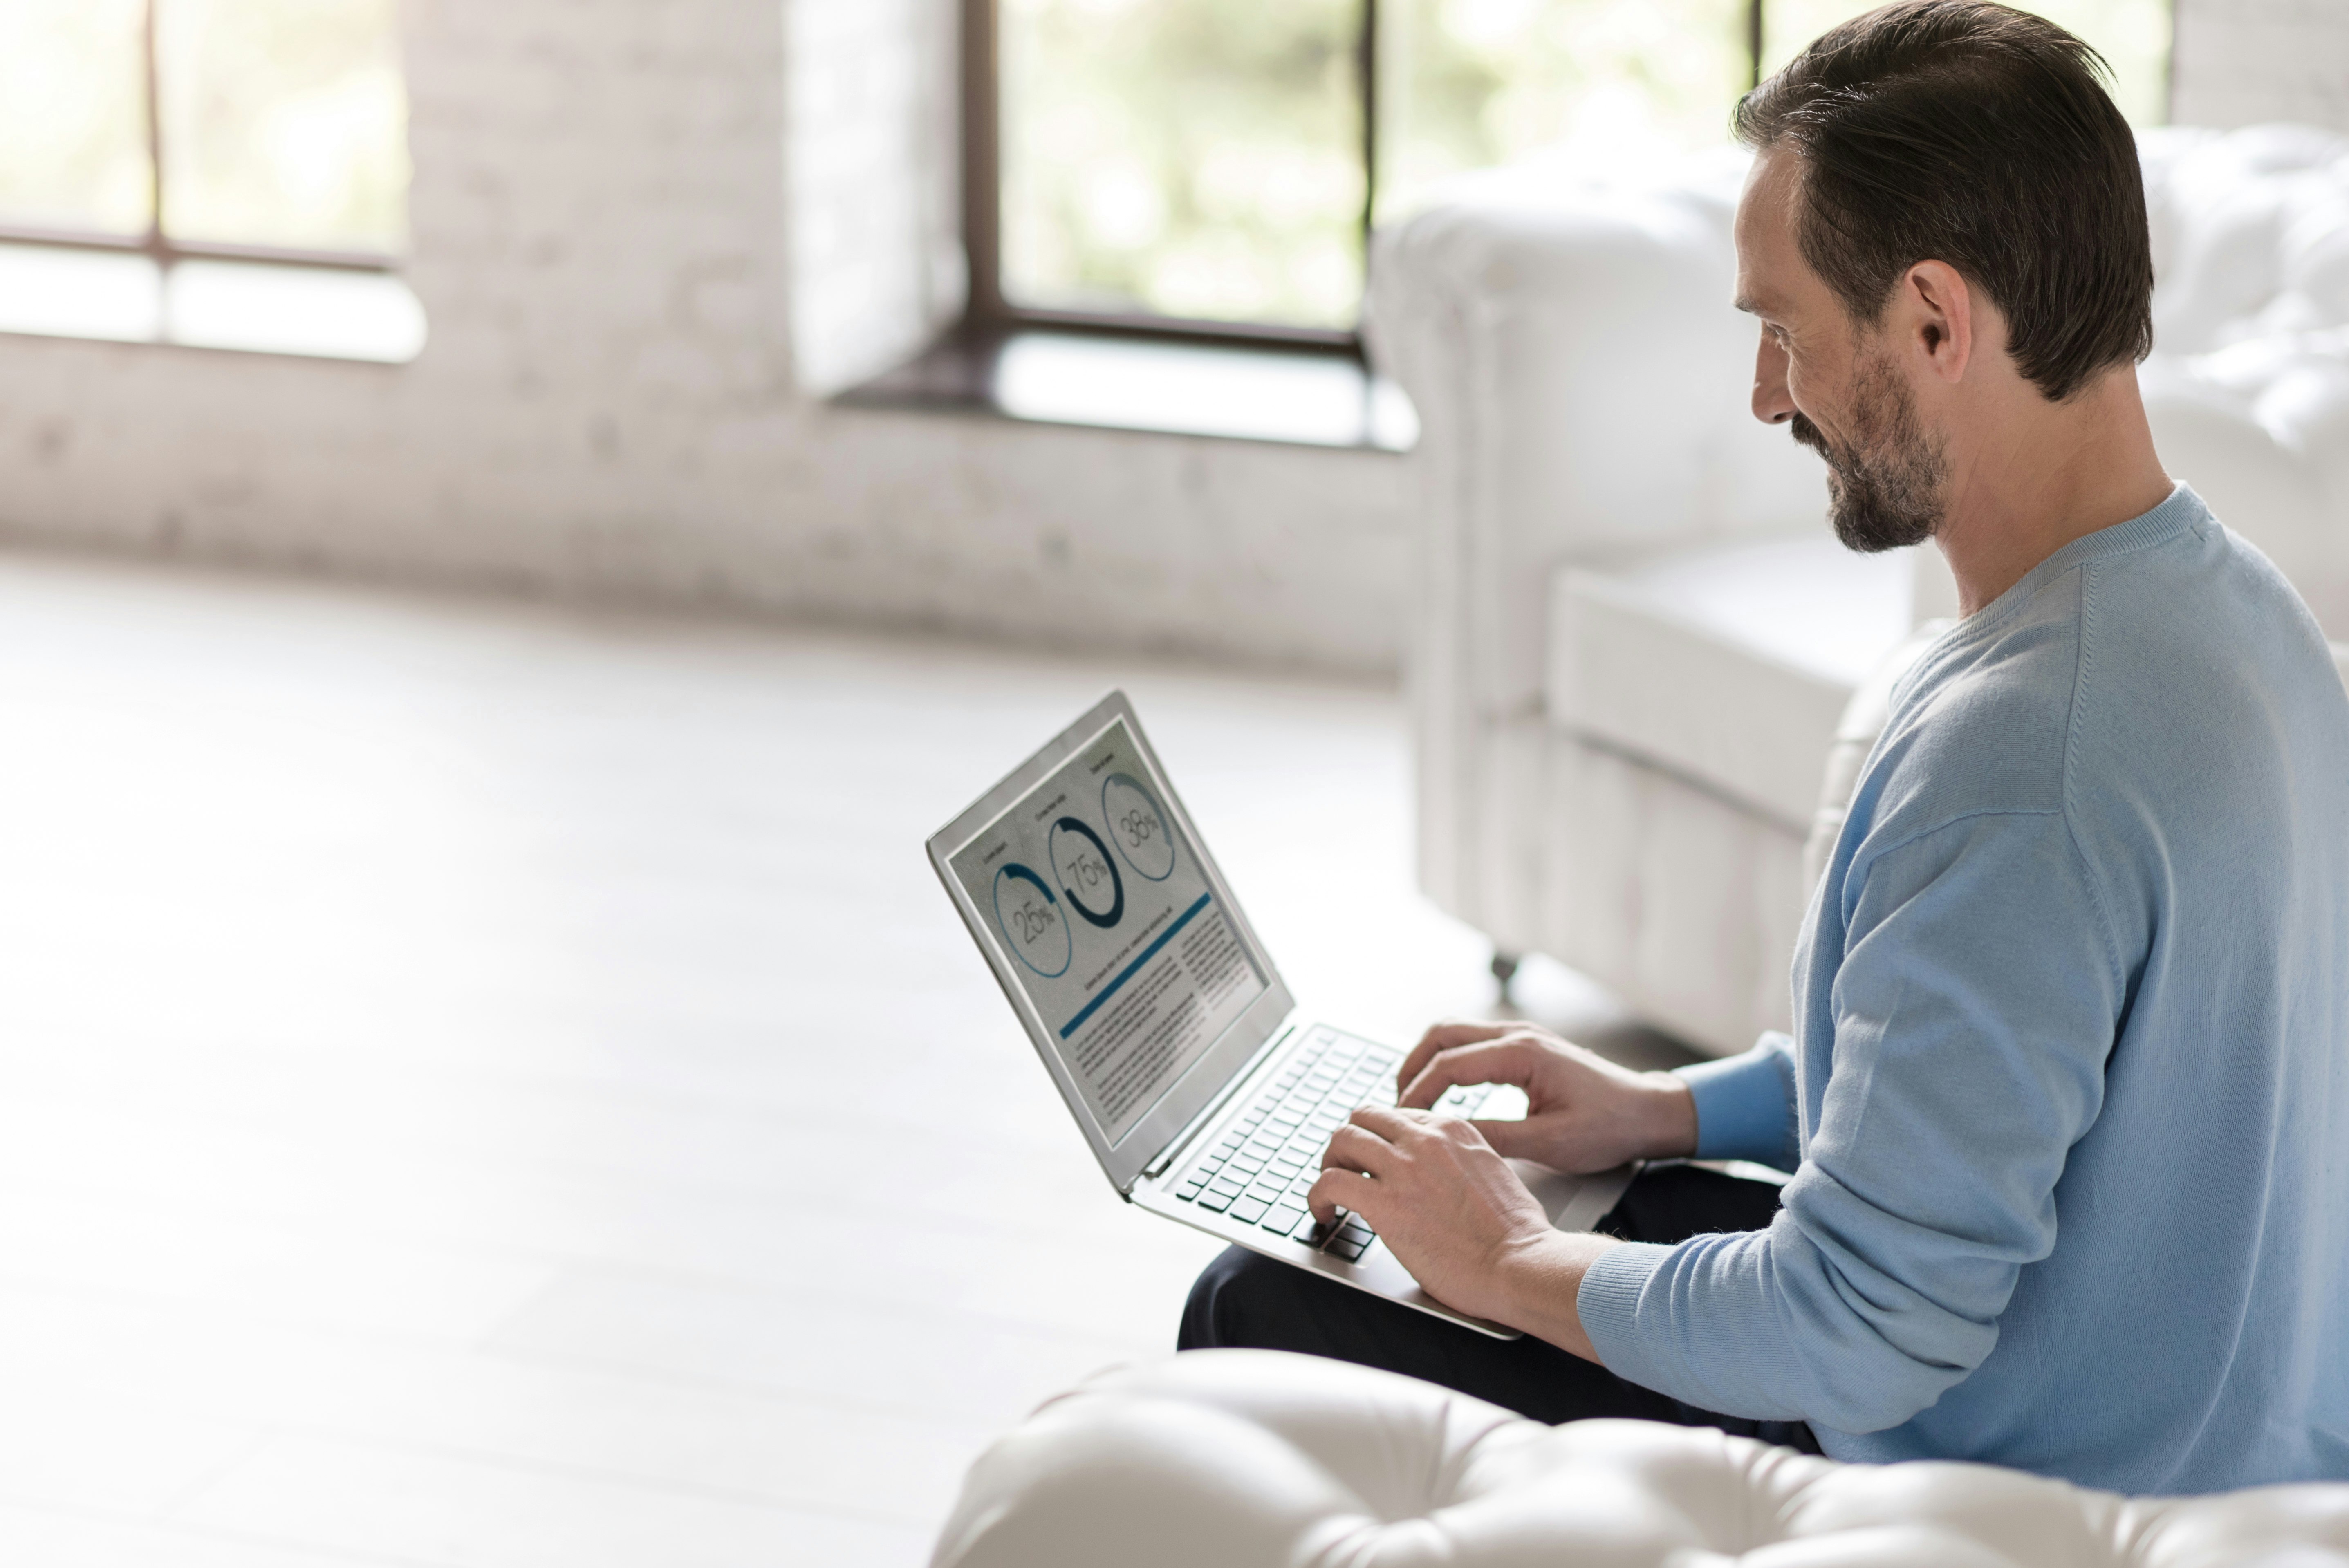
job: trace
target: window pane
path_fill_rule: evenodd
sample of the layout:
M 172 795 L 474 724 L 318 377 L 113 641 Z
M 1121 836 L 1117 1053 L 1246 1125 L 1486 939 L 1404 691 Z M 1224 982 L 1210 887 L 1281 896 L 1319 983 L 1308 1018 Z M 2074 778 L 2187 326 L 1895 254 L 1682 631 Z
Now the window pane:
M 398 67 L 395 0 L 157 0 L 164 136 L 164 222 L 175 239 L 386 252 L 402 248 L 406 235 L 405 98 Z
M 148 229 L 151 178 L 146 151 L 142 0 L 7 0 L 0 5 L 0 221 L 27 226 L 134 235 Z
M 1392 221 L 1423 204 L 1433 185 L 1451 175 L 1547 151 L 1593 169 L 1726 141 L 1730 110 L 1749 82 L 1747 0 L 1382 0 L 1380 221 Z
M 1357 54 L 1361 0 L 1005 0 L 1000 9 L 1001 266 L 1006 297 L 1030 307 L 1120 314 L 1141 312 L 1210 320 L 1348 328 L 1357 320 L 1362 285 L 1360 228 L 1364 195 Z
M 2018 8 L 2048 17 L 2101 51 L 2112 69 L 2114 99 L 2134 125 L 2158 125 L 2167 121 L 2171 23 L 2170 0 L 2009 0 Z M 1764 73 L 1776 71 L 1816 36 L 1839 22 L 1873 8 L 1871 4 L 1854 4 L 1849 0 L 1765 0 Z

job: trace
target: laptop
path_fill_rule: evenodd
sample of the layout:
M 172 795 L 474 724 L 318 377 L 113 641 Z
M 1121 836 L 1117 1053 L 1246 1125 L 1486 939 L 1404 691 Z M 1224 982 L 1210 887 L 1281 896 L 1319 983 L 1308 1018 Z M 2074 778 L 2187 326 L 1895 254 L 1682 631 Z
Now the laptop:
M 927 854 L 1112 1184 L 1130 1203 L 1258 1253 L 1498 1338 L 1516 1331 L 1454 1312 L 1427 1295 L 1359 1216 L 1317 1225 L 1304 1203 L 1331 1131 L 1361 1105 L 1392 1105 L 1405 1050 L 1350 1034 L 1300 1011 L 1182 806 L 1124 694 L 1112 692 L 928 840 Z M 1631 1169 L 1574 1178 L 1511 1161 L 1558 1229 L 1588 1230 L 1617 1202 Z M 1441 1114 L 1475 1115 L 1494 1086 L 1451 1089 L 1435 1109 Z

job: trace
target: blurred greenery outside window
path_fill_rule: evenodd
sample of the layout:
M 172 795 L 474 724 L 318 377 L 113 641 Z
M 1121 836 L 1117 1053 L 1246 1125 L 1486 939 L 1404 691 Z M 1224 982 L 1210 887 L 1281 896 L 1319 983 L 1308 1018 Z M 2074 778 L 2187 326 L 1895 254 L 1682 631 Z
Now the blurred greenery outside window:
M 398 64 L 396 0 L 0 0 L 0 235 L 148 249 L 161 255 L 250 253 L 385 264 L 407 248 L 406 99 Z
M 1392 223 L 1425 206 L 1449 181 L 1475 170 L 1537 158 L 1560 172 L 1614 170 L 1723 144 L 1736 98 L 1823 30 L 1871 6 L 1842 0 L 996 0 L 997 275 L 1005 309 L 1132 322 L 1170 321 L 1348 335 L 1360 320 L 1367 222 Z M 2171 0 L 2043 0 L 2023 5 L 2075 31 L 2106 56 L 2116 100 L 2134 124 L 2159 124 L 2167 111 Z

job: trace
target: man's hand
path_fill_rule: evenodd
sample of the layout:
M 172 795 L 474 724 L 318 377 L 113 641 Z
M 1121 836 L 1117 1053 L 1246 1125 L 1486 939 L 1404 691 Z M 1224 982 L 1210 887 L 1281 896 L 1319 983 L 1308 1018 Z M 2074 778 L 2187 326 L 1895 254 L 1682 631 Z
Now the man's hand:
M 1477 1121 L 1473 1124 L 1494 1150 L 1572 1175 L 1610 1169 L 1632 1159 L 1689 1156 L 1696 1152 L 1697 1123 L 1693 1100 L 1686 1086 L 1670 1073 L 1635 1073 L 1535 1026 L 1511 1022 L 1440 1024 L 1429 1029 L 1397 1073 L 1398 1104 L 1406 1109 L 1426 1109 L 1455 1084 L 1507 1083 L 1524 1088 L 1530 1105 L 1523 1121 Z
M 1473 1123 L 1418 1110 L 1364 1107 L 1334 1134 L 1308 1201 L 1317 1220 L 1330 1223 L 1340 1206 L 1361 1216 L 1427 1293 L 1458 1311 L 1526 1330 L 1585 1357 L 1597 1358 L 1575 1310 L 1576 1291 L 1591 1260 L 1615 1243 L 1605 1237 L 1556 1232 L 1537 1201 Z

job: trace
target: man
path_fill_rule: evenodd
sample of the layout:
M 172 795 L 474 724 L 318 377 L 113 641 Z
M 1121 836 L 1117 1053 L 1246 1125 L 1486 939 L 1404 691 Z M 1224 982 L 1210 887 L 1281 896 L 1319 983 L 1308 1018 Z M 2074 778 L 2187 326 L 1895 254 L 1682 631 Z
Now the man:
M 1758 153 L 1736 214 L 1739 304 L 1761 322 L 1754 412 L 1824 454 L 1837 535 L 1864 552 L 1933 540 L 1952 567 L 1965 615 L 1903 679 L 1806 923 L 1794 967 L 1795 1029 L 1726 1063 L 1633 1075 L 1537 1029 L 1497 1024 L 1435 1027 L 1402 1068 L 1401 1105 L 1424 1109 L 1454 1083 L 1520 1083 L 1533 1108 L 1522 1124 L 1439 1121 L 1423 1109 L 1361 1110 L 1331 1140 L 1312 1205 L 1361 1212 L 1435 1296 L 1530 1336 L 1502 1344 L 1239 1253 L 1203 1274 L 1185 1315 L 1185 1345 L 1255 1344 L 1341 1356 L 1436 1379 L 1548 1419 L 1623 1414 L 1717 1424 L 1859 1460 L 1971 1458 L 2133 1492 L 2187 1492 L 2349 1474 L 2349 712 L 2319 629 L 2286 582 L 2159 466 L 2134 377 L 2150 341 L 2150 251 L 2135 145 L 2085 46 L 2049 23 L 1976 0 L 1902 0 L 1832 30 L 1739 106 L 1737 130 Z M 1751 1158 L 1795 1171 L 1782 1194 L 1682 1165 L 1650 1171 L 1596 1235 L 1552 1233 L 1501 1155 L 1580 1172 L 1640 1157 Z

